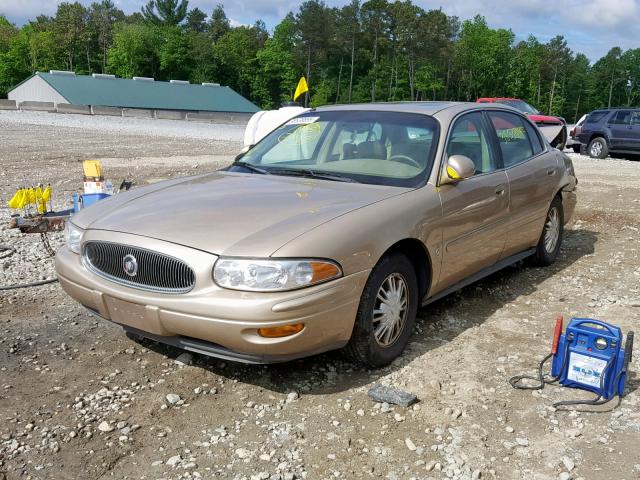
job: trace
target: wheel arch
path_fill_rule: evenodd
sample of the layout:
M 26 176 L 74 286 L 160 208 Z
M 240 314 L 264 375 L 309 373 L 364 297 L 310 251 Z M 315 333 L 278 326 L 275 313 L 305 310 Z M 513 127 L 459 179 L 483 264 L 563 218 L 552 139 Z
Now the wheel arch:
M 410 260 L 415 269 L 420 298 L 422 298 L 430 289 L 433 276 L 433 272 L 431 256 L 427 248 L 422 241 L 415 238 L 406 238 L 391 245 L 383 254 L 380 258 L 393 253 L 402 253 Z

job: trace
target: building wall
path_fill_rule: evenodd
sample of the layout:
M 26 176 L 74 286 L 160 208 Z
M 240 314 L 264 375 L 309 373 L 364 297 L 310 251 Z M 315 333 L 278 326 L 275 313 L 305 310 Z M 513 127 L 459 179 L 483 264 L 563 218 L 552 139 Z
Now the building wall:
M 43 79 L 36 75 L 15 88 L 8 93 L 8 99 L 17 101 L 17 103 L 25 101 L 33 101 L 52 102 L 56 104 L 61 103 L 70 103 L 46 82 Z

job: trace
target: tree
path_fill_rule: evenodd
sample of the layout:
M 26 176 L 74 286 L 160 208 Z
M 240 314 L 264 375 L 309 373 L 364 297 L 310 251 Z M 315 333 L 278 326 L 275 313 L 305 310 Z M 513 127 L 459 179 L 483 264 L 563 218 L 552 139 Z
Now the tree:
M 275 27 L 273 37 L 266 41 L 264 47 L 257 52 L 258 70 L 252 81 L 252 89 L 255 98 L 265 109 L 278 108 L 283 101 L 291 100 L 297 82 L 300 69 L 296 64 L 294 53 L 296 38 L 296 24 L 293 16 L 290 12 L 281 23 Z
M 58 7 L 54 20 L 54 32 L 61 47 L 65 52 L 67 60 L 67 69 L 73 71 L 77 63 L 77 56 L 87 41 L 87 10 L 79 2 L 71 3 L 62 2 Z M 86 66 L 90 69 L 89 65 Z
M 306 66 L 306 79 L 312 89 L 312 67 L 326 58 L 327 48 L 329 44 L 329 40 L 332 36 L 332 31 L 331 12 L 321 0 L 307 0 L 302 4 L 296 17 L 296 21 L 301 48 L 296 49 L 304 59 Z M 309 92 L 306 93 L 305 100 L 305 104 L 308 104 Z
M 128 78 L 135 76 L 144 76 L 155 77 L 159 72 L 158 46 L 162 43 L 160 33 L 157 26 L 146 24 L 131 24 L 123 23 L 116 26 L 113 44 L 108 53 L 108 66 L 111 72 L 121 77 Z
M 123 12 L 115 7 L 111 0 L 103 0 L 99 3 L 93 3 L 90 8 L 88 13 L 89 21 L 89 28 L 95 36 L 101 56 L 101 70 L 104 74 L 106 70 L 107 58 L 107 52 L 113 41 L 113 34 L 114 26 L 116 22 L 124 20 L 125 17 Z
M 161 77 L 167 79 L 189 79 L 193 63 L 193 59 L 191 55 L 191 43 L 186 33 L 179 27 L 174 26 L 172 27 L 159 27 L 159 35 L 163 40 L 158 51 L 158 56 L 160 64 L 160 69 Z
M 157 25 L 176 26 L 182 23 L 185 19 L 187 15 L 188 4 L 188 0 L 150 0 L 141 10 L 144 17 L 147 21 Z
M 262 38 L 262 32 L 256 27 L 241 26 L 231 30 L 220 38 L 213 48 L 216 61 L 216 77 L 218 81 L 230 86 L 243 95 L 253 98 L 251 87 L 254 78 L 258 72 L 256 57 Z
M 190 32 L 203 33 L 206 29 L 206 21 L 207 15 L 203 11 L 196 7 L 187 14 L 186 19 L 185 29 Z
M 216 42 L 224 35 L 231 30 L 230 23 L 224 11 L 224 7 L 222 4 L 218 4 L 214 9 L 210 17 L 208 28 L 208 32 L 213 41 Z

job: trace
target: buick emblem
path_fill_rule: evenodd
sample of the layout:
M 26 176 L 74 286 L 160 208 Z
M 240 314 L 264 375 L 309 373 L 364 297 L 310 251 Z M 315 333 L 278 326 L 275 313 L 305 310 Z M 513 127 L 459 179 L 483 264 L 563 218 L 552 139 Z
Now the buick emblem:
M 133 255 L 129 254 L 123 258 L 123 269 L 126 274 L 131 277 L 137 276 L 138 268 L 138 264 L 136 259 Z

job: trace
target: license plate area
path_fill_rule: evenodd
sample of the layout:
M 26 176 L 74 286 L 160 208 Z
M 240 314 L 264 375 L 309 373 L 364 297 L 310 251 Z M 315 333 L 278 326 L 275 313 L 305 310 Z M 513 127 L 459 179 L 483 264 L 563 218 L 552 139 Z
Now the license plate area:
M 162 325 L 159 318 L 159 309 L 156 307 L 143 305 L 130 302 L 107 296 L 105 296 L 105 301 L 109 314 L 111 320 L 116 323 L 133 327 L 141 330 L 160 335 L 168 335 L 170 334 Z

